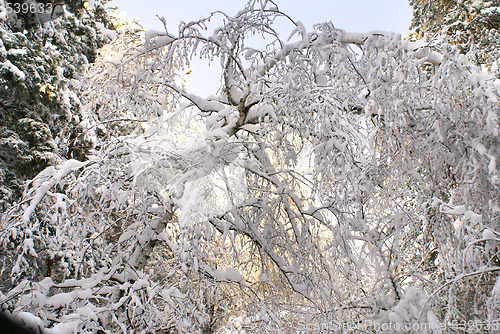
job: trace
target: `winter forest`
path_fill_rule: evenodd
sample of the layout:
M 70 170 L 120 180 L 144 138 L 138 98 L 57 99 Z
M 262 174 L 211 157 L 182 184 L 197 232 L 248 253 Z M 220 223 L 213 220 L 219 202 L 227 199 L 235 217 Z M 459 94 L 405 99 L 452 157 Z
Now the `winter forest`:
M 354 33 L 337 28 L 334 22 L 318 23 L 311 30 L 279 9 L 279 1 L 251 0 L 236 13 L 208 12 L 206 18 L 174 27 L 165 22 L 164 31 L 145 31 L 138 23 L 119 15 L 105 0 L 30 1 L 0 0 L 0 310 L 38 333 L 242 333 L 500 333 L 500 176 L 497 162 L 500 158 L 499 120 L 500 100 L 500 0 L 409 0 L 414 12 L 410 36 L 381 31 Z M 201 58 L 220 69 L 219 85 L 208 98 L 186 88 L 185 82 L 192 62 Z M 278 26 L 290 32 L 283 36 Z

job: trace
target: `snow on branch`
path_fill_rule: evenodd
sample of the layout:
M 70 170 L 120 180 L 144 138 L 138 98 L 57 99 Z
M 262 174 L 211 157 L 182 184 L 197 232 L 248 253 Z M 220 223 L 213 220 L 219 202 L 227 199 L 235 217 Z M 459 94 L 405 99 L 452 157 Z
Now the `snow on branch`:
M 443 56 L 438 52 L 434 51 L 428 43 L 422 40 L 414 42 L 411 42 L 406 40 L 402 40 L 401 35 L 390 32 L 380 31 L 372 31 L 365 33 L 355 33 L 347 32 L 341 33 L 339 39 L 341 43 L 362 45 L 371 37 L 386 37 L 394 40 L 395 41 L 401 41 L 401 46 L 405 51 L 413 53 L 416 58 L 423 59 L 431 64 L 438 65 L 443 61 Z
M 350 33 L 335 28 L 332 23 L 320 24 L 310 31 L 278 10 L 272 1 L 253 1 L 235 16 L 214 12 L 209 18 L 181 25 L 178 34 L 148 31 L 139 48 L 135 37 L 118 37 L 115 45 L 125 57 L 111 65 L 101 58 L 92 68 L 85 84 L 85 110 L 90 132 L 96 128 L 95 163 L 70 160 L 42 172 L 26 190 L 25 201 L 1 216 L 7 227 L 0 234 L 0 272 L 10 285 L 2 291 L 0 302 L 11 310 L 25 309 L 40 318 L 46 328 L 77 322 L 79 331 L 195 333 L 223 329 L 232 319 L 246 317 L 255 332 L 275 328 L 296 333 L 298 320 L 307 323 L 320 317 L 332 323 L 357 323 L 367 320 L 415 323 L 424 308 L 429 320 L 458 319 L 468 310 L 476 308 L 483 318 L 495 309 L 498 286 L 492 298 L 491 288 L 498 279 L 498 111 L 498 85 L 446 43 L 405 42 L 400 35 L 387 32 Z M 178 81 L 196 56 L 220 67 L 220 84 L 207 99 Z M 280 17 L 291 23 L 293 32 L 288 40 L 282 39 L 272 25 Z M 113 129 L 116 119 L 142 119 Z M 264 36 L 262 45 L 253 44 L 255 36 Z M 206 31 L 220 17 L 222 26 Z M 435 64 L 432 74 L 424 63 Z
M 57 184 L 69 174 L 89 164 L 91 162 L 82 162 L 72 159 L 66 161 L 61 165 L 57 167 L 57 169 L 51 166 L 42 171 L 32 182 L 32 187 L 27 195 L 32 197 L 29 202 L 29 206 L 25 209 L 21 218 L 22 224 L 27 224 L 30 218 L 37 206 L 42 200 L 45 195 Z M 45 181 L 41 181 L 41 179 L 46 179 Z

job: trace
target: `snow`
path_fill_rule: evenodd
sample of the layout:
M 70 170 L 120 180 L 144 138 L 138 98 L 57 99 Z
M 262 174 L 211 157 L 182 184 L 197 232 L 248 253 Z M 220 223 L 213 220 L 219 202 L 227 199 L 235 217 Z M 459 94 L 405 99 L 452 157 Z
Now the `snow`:
M 6 60 L 6 61 L 2 63 L 2 68 L 4 68 L 8 70 L 18 77 L 20 80 L 24 80 L 26 76 L 24 72 L 23 72 L 17 67 L 8 60 Z
M 432 333 L 436 333 L 437 334 L 442 333 L 440 323 L 433 311 L 429 310 L 427 313 L 427 321 L 428 319 L 429 326 L 432 331 Z
M 145 42 L 146 46 L 151 46 L 149 45 L 156 47 L 160 46 L 164 46 L 170 43 L 174 40 L 173 37 L 169 36 L 167 33 L 155 30 L 147 30 L 145 33 Z
M 266 113 L 265 107 L 253 106 L 248 112 L 245 121 L 248 122 L 254 122 L 258 121 L 259 117 L 264 116 Z
M 22 311 L 16 314 L 16 318 L 20 320 L 22 324 L 24 324 L 26 327 L 36 329 L 40 328 L 44 328 L 43 321 L 43 320 L 36 316 L 31 313 Z
M 318 86 L 322 87 L 326 87 L 328 84 L 328 77 L 325 75 L 321 74 L 316 77 L 316 82 Z
M 376 31 L 362 34 L 345 33 L 326 24 L 309 33 L 300 22 L 291 36 L 295 43 L 287 44 L 280 40 L 261 50 L 246 50 L 242 39 L 235 45 L 229 25 L 238 23 L 242 37 L 266 32 L 258 24 L 266 13 L 244 11 L 247 21 L 228 20 L 212 37 L 194 23 L 177 38 L 156 30 L 144 33 L 149 47 L 171 43 L 170 53 L 136 53 L 123 64 L 122 53 L 112 60 L 123 77 L 116 79 L 109 63 L 94 63 L 80 89 L 89 93 L 82 127 L 91 132 L 97 122 L 113 122 L 115 117 L 124 115 L 148 121 L 125 136 L 114 136 L 105 126 L 88 165 L 72 160 L 46 169 L 27 185 L 24 201 L 2 217 L 8 226 L 0 234 L 1 242 L 13 255 L 5 260 L 14 273 L 28 274 L 32 264 L 45 260 L 45 251 L 61 260 L 56 266 L 68 272 L 42 284 L 29 280 L 30 292 L 12 297 L 14 307 L 29 305 L 38 312 L 61 307 L 65 315 L 51 332 L 96 331 L 113 323 L 127 331 L 133 322 L 143 324 L 146 333 L 167 325 L 174 331 L 195 332 L 209 316 L 202 301 L 215 301 L 225 318 L 236 316 L 232 312 L 255 310 L 259 325 L 289 317 L 280 310 L 297 310 L 293 317 L 310 320 L 320 305 L 369 305 L 372 309 L 343 309 L 342 318 L 361 320 L 369 313 L 379 320 L 413 324 L 426 319 L 436 329 L 440 322 L 433 310 L 454 306 L 441 293 L 427 297 L 439 285 L 427 266 L 419 265 L 423 249 L 434 246 L 439 257 L 432 264 L 451 281 L 463 273 L 449 270 L 450 263 L 461 263 L 466 243 L 498 239 L 496 226 L 489 221 L 496 209 L 491 198 L 492 180 L 497 172 L 493 134 L 497 131 L 496 107 L 484 97 L 492 85 L 451 53 L 444 58 L 425 41 L 406 42 L 398 34 Z M 223 88 L 218 94 L 205 99 L 174 83 L 177 63 L 195 55 L 217 60 L 241 61 L 242 70 L 233 68 L 235 75 L 220 83 L 230 86 L 229 99 Z M 264 283 L 265 295 L 258 287 L 246 295 L 248 307 L 233 308 L 224 294 L 229 291 L 237 304 L 245 286 Z M 488 263 L 475 247 L 467 247 L 471 270 Z M 423 62 L 441 64 L 432 82 L 424 82 Z M 110 115 L 91 114 L 98 101 Z M 39 211 L 54 233 L 31 215 Z M 57 97 L 67 102 L 72 96 L 66 91 Z M 163 116 L 157 116 L 158 101 L 165 107 Z M 360 43 L 360 51 L 352 51 L 348 43 Z M 13 275 L 13 285 L 29 275 Z M 352 112 L 354 107 L 365 108 L 365 112 Z M 219 48 L 206 41 L 217 40 Z M 10 237 L 19 241 L 13 247 Z
M 98 321 L 98 318 L 96 313 L 97 309 L 94 305 L 90 304 L 87 305 L 78 309 L 77 312 L 78 314 L 86 319 L 90 319 L 96 321 Z
M 456 219 L 453 223 L 454 228 L 457 235 L 458 236 L 462 235 L 461 234 L 462 229 L 463 225 L 463 221 L 460 219 Z
M 112 55 L 108 54 L 104 59 L 105 62 L 108 62 L 114 65 L 119 65 L 122 63 L 125 53 L 126 55 L 126 50 L 122 50 L 124 51 L 117 52 Z
M 482 238 L 486 240 L 497 240 L 500 238 L 490 229 L 485 229 L 482 233 Z
M 78 328 L 79 322 L 77 319 L 76 321 L 68 322 L 63 322 L 56 325 L 53 328 L 44 330 L 44 333 L 49 334 L 72 334 L 76 333 Z
M 482 215 L 477 214 L 471 211 L 467 211 L 464 213 L 464 217 L 469 220 L 470 220 L 471 223 L 476 224 L 481 224 L 482 222 Z
M 90 162 L 82 162 L 72 159 L 71 159 L 61 164 L 63 165 L 58 166 L 58 170 L 51 166 L 47 168 L 39 174 L 44 177 L 51 177 L 46 181 L 45 181 L 40 184 L 35 183 L 33 184 L 35 188 L 31 190 L 34 194 L 30 202 L 29 206 L 25 209 L 23 214 L 21 220 L 26 225 L 35 209 L 42 199 L 52 187 L 58 183 L 71 172 L 84 166 Z
M 487 129 L 494 135 L 497 136 L 499 135 L 498 128 L 499 130 L 498 114 L 492 110 L 491 109 L 488 113 L 486 120 L 486 125 Z
M 242 129 L 252 133 L 257 133 L 259 131 L 260 127 L 259 125 L 253 124 L 244 124 L 244 125 L 240 127 Z
M 26 55 L 27 52 L 26 49 L 9 49 L 7 52 L 8 55 L 18 56 L 19 55 Z
M 243 278 L 238 270 L 234 268 L 227 268 L 224 274 L 225 279 L 234 282 L 242 282 L 243 280 Z
M 23 249 L 24 253 L 27 253 L 34 257 L 38 257 L 38 255 L 35 250 L 34 248 L 34 244 L 33 239 L 29 238 L 28 238 L 24 240 L 23 245 Z
M 500 276 L 499 279 L 498 277 L 495 285 L 494 288 L 493 287 L 491 294 L 492 292 L 492 295 L 498 298 L 500 298 Z
M 482 216 L 466 209 L 465 205 L 458 205 L 460 206 L 456 206 L 449 208 L 451 209 L 446 209 L 442 210 L 443 213 L 453 215 L 463 215 L 463 217 L 471 222 L 471 223 L 478 224 L 482 223 Z
M 96 26 L 100 34 L 107 37 L 112 40 L 116 39 L 117 38 L 117 34 L 116 31 L 105 28 L 104 24 L 103 24 L 100 22 L 95 22 Z
M 233 101 L 238 102 L 243 98 L 243 92 L 239 87 L 232 85 L 230 88 L 229 94 Z
M 404 323 L 403 319 L 395 312 L 390 312 L 388 316 L 388 318 L 391 322 L 395 323 L 400 324 Z
M 241 274 L 237 269 L 229 267 L 224 271 L 223 271 L 216 269 L 212 269 L 209 267 L 203 264 L 202 268 L 207 272 L 217 281 L 224 282 L 222 281 L 234 282 L 243 283 L 244 280 Z
M 84 299 L 91 298 L 93 294 L 93 291 L 89 289 L 85 290 L 74 290 L 70 292 L 66 293 L 59 293 L 54 295 L 47 298 L 45 303 L 56 308 L 59 307 L 68 307 L 72 303 L 76 302 L 79 299 Z
M 455 206 L 450 209 L 447 209 L 443 210 L 443 213 L 455 215 L 462 215 L 466 213 L 467 211 L 465 207 L 465 205 L 458 205 L 460 206 Z
M 488 151 L 484 145 L 480 143 L 476 138 L 474 141 L 473 139 L 472 146 L 481 154 L 486 155 Z

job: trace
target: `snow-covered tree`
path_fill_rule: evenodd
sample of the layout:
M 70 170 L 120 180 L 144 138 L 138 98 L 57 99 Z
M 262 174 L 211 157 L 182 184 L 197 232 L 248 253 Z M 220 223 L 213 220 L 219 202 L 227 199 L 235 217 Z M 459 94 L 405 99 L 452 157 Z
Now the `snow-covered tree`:
M 478 65 L 487 68 L 500 77 L 499 51 L 500 47 L 500 1 L 496 0 L 488 1 L 466 0 L 459 1 L 453 0 L 410 0 L 410 4 L 413 8 L 413 15 L 412 27 L 414 31 L 413 37 L 419 39 L 425 36 L 430 40 L 438 37 L 445 38 L 447 42 L 457 46 L 461 53 L 468 55 L 470 61 Z
M 73 140 L 81 130 L 79 126 L 79 75 L 95 58 L 97 49 L 109 41 L 112 25 L 109 17 L 104 10 L 101 2 L 95 2 L 92 6 L 83 1 L 69 1 L 65 4 L 37 7 L 42 3 L 28 2 L 38 11 L 16 12 L 14 4 L 1 0 L 0 5 L 0 102 L 1 115 L 0 138 L 0 210 L 4 211 L 11 203 L 19 198 L 22 192 L 24 181 L 33 177 L 49 165 L 61 162 L 61 158 L 72 157 L 83 160 L 90 144 Z
M 310 31 L 280 11 L 272 1 L 252 1 L 234 17 L 217 12 L 205 19 L 180 25 L 178 32 L 146 32 L 142 46 L 131 33 L 115 44 L 121 53 L 110 56 L 89 71 L 85 90 L 87 132 L 95 131 L 97 148 L 87 162 L 68 160 L 44 170 L 28 185 L 21 203 L 3 214 L 0 229 L 2 290 L 1 306 L 40 326 L 63 332 L 203 332 L 287 330 L 292 332 L 323 324 L 371 331 L 380 323 L 412 324 L 456 320 L 494 319 L 498 315 L 499 227 L 498 122 L 500 83 L 493 75 L 482 71 L 450 44 L 402 41 L 400 35 L 386 32 L 348 33 L 324 22 Z M 220 91 L 206 98 L 186 90 L 179 77 L 195 56 L 221 65 Z M 274 29 L 277 22 L 290 25 L 291 36 L 284 40 Z M 432 73 L 422 68 L 426 63 L 434 67 Z M 221 24 L 212 31 L 208 29 L 213 22 Z

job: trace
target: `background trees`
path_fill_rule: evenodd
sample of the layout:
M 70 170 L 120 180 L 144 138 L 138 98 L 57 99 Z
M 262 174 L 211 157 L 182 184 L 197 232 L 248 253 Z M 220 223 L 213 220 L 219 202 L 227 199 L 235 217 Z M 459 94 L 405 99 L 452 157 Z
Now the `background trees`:
M 44 170 L 27 187 L 23 201 L 1 216 L 2 305 L 10 310 L 29 312 L 42 327 L 83 331 L 212 332 L 246 324 L 248 331 L 260 332 L 274 328 L 296 331 L 307 325 L 342 323 L 371 330 L 376 323 L 391 322 L 402 324 L 494 318 L 498 313 L 497 291 L 499 226 L 498 217 L 498 79 L 480 70 L 448 43 L 433 44 L 404 42 L 399 35 L 388 33 L 351 34 L 322 23 L 309 32 L 270 3 L 251 2 L 234 17 L 217 12 L 206 19 L 182 25 L 177 32 L 147 32 L 141 45 L 134 28 L 114 41 L 119 55 L 106 55 L 88 71 L 83 90 L 88 133 L 95 129 L 96 148 L 85 162 L 70 160 Z M 221 88 L 218 94 L 205 99 L 183 88 L 178 74 L 195 54 L 222 66 Z M 273 28 L 277 20 L 287 22 L 293 34 L 283 41 Z M 220 26 L 210 31 L 208 23 L 219 20 Z M 434 67 L 432 73 L 421 69 L 425 63 Z
M 486 67 L 499 77 L 499 66 L 498 62 L 499 56 L 500 34 L 499 30 L 500 24 L 500 2 L 496 0 L 492 1 L 464 1 L 446 0 L 430 1 L 410 0 L 414 15 L 411 27 L 414 29 L 413 38 L 419 39 L 426 35 L 430 40 L 436 37 L 443 38 L 449 43 L 457 46 L 461 53 L 467 54 L 470 60 L 477 65 Z
M 33 177 L 49 165 L 53 165 L 71 157 L 83 159 L 90 147 L 89 143 L 75 141 L 79 134 L 80 113 L 79 88 L 78 81 L 82 72 L 95 58 L 97 49 L 103 46 L 112 34 L 112 26 L 101 2 L 96 2 L 91 6 L 83 1 L 72 1 L 65 5 L 55 5 L 52 19 L 41 19 L 29 13 L 25 14 L 12 12 L 7 14 L 6 3 L 2 0 L 0 20 L 0 61 L 2 65 L 0 75 L 0 100 L 1 116 L 0 137 L 0 207 L 3 211 L 14 201 L 19 199 L 25 181 Z

